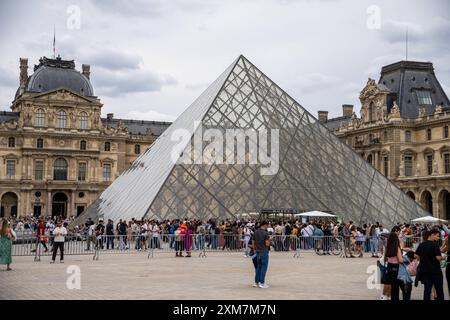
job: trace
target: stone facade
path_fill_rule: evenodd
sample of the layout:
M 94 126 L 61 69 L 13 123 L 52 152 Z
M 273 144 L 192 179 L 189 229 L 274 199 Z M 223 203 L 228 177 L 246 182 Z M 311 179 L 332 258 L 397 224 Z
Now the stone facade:
M 359 119 L 354 112 L 335 119 L 326 119 L 322 121 L 342 140 L 352 147 L 378 170 L 394 182 L 394 183 L 436 217 L 450 219 L 450 111 L 448 99 L 434 76 L 432 66 L 425 70 L 416 71 L 417 66 L 413 61 L 398 67 L 405 77 L 409 76 L 416 81 L 420 78 L 435 79 L 436 83 L 428 88 L 421 84 L 417 86 L 403 82 L 397 89 L 390 88 L 386 85 L 386 81 L 395 68 L 389 67 L 388 72 L 383 72 L 378 84 L 370 78 L 360 94 L 361 109 Z M 429 90 L 432 95 L 423 97 L 425 99 L 415 101 L 411 98 L 402 104 L 401 94 L 402 90 L 414 93 L 416 89 L 423 91 Z M 416 115 L 411 116 L 411 107 L 414 103 L 417 110 Z M 435 98 L 436 92 L 441 98 Z M 419 67 L 423 67 L 424 63 L 420 63 Z M 408 110 L 404 111 L 407 104 Z M 413 71 L 413 75 L 407 73 Z
M 76 71 L 73 66 L 60 59 L 47 59 L 35 68 L 35 74 L 40 73 L 42 78 L 28 77 L 27 59 L 20 59 L 20 86 L 11 107 L 12 112 L 0 111 L 0 186 L 1 216 L 20 215 L 50 215 L 75 216 L 79 214 L 96 199 L 101 192 L 143 152 L 148 148 L 170 123 L 149 121 L 114 119 L 112 113 L 105 119 L 101 119 L 102 104 L 99 98 L 90 93 L 77 92 L 77 80 L 86 82 L 85 90 L 92 90 L 89 79 L 90 67 L 83 64 L 83 73 Z M 58 72 L 58 83 L 50 82 L 42 77 L 41 68 Z M 65 69 L 72 73 L 66 77 Z M 74 75 L 81 78 L 72 81 Z M 36 90 L 45 86 L 45 90 Z

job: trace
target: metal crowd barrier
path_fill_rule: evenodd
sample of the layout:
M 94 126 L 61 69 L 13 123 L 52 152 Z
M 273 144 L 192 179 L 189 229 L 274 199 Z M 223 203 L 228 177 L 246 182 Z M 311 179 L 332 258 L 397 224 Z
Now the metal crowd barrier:
M 149 259 L 157 253 L 171 253 L 175 256 L 191 256 L 206 257 L 208 253 L 217 252 L 240 252 L 244 255 L 250 255 L 250 237 L 236 234 L 200 234 L 184 235 L 162 234 L 150 235 L 107 235 L 99 236 L 69 235 L 65 237 L 64 255 L 93 255 L 93 260 L 98 260 L 100 255 L 107 254 L 146 254 Z M 331 255 L 343 257 L 360 257 L 364 252 L 382 252 L 386 241 L 377 237 L 356 239 L 343 236 L 315 236 L 271 235 L 271 253 L 293 253 L 293 258 L 299 258 L 301 253 L 315 253 L 319 255 Z M 12 256 L 34 256 L 36 261 L 39 261 L 41 256 L 51 256 L 52 252 L 53 237 L 49 238 L 45 236 L 39 238 L 33 233 L 13 241 Z M 414 250 L 421 241 L 418 237 L 401 238 L 404 247 Z

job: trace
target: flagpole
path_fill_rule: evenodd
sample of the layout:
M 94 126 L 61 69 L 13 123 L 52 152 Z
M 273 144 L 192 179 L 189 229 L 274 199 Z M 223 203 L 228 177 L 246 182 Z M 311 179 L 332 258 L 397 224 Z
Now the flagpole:
M 56 56 L 56 52 L 55 48 L 56 36 L 55 25 L 54 27 L 54 32 L 53 47 L 53 57 L 55 60 Z

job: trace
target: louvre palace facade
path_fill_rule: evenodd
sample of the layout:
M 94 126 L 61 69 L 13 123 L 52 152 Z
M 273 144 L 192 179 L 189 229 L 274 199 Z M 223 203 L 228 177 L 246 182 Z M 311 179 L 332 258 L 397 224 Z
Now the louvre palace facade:
M 90 81 L 90 65 L 82 65 L 82 72 L 76 70 L 74 60 L 68 61 L 60 58 L 52 59 L 42 57 L 34 68 L 33 74 L 28 76 L 28 59 L 20 59 L 20 83 L 10 111 L 0 111 L 0 186 L 1 216 L 22 215 L 30 215 L 77 216 L 98 197 L 101 192 L 123 171 L 168 127 L 169 123 L 149 121 L 114 119 L 113 114 L 108 114 L 107 118 L 101 118 L 102 102 L 95 94 Z
M 383 67 L 378 82 L 370 78 L 358 97 L 361 103 L 360 117 L 357 117 L 352 105 L 343 105 L 343 116 L 328 120 L 327 111 L 319 111 L 319 120 L 356 151 L 369 163 L 392 181 L 408 195 L 434 216 L 450 220 L 450 139 L 449 135 L 450 117 L 450 102 L 436 76 L 431 62 L 400 61 Z

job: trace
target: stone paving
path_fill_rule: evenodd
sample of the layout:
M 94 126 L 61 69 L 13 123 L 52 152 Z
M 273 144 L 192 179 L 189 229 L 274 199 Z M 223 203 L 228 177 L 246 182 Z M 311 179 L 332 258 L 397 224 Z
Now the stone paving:
M 362 258 L 346 259 L 335 256 L 318 256 L 311 252 L 303 253 L 299 259 L 293 258 L 293 253 L 283 253 L 275 252 L 271 254 L 267 279 L 270 289 L 252 288 L 254 270 L 251 261 L 240 254 L 227 252 L 209 253 L 207 258 L 175 258 L 172 253 L 157 253 L 149 260 L 146 253 L 103 254 L 98 261 L 93 261 L 92 255 L 74 256 L 66 256 L 65 264 L 49 264 L 50 257 L 42 257 L 41 262 L 34 262 L 32 257 L 13 257 L 13 271 L 6 272 L 3 265 L 0 274 L 0 299 L 160 299 L 164 300 L 187 299 L 203 300 L 208 299 L 342 299 L 360 299 L 375 300 L 380 297 L 381 291 L 377 289 L 368 290 L 367 281 L 370 276 L 367 272 L 368 268 L 374 270 L 377 259 L 366 257 Z M 66 283 L 71 275 L 67 273 L 67 268 L 72 265 L 79 266 L 81 275 L 81 289 L 68 289 Z M 421 299 L 423 292 L 423 285 L 417 288 L 413 287 L 412 299 Z M 449 293 L 445 289 L 446 299 Z

